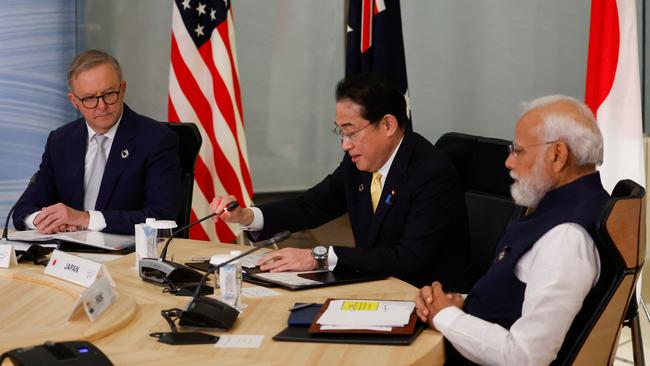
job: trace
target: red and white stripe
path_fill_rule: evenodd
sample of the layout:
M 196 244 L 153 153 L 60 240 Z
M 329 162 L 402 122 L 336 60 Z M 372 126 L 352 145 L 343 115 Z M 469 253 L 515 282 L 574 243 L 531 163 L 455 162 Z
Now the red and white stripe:
M 197 49 L 186 28 L 176 5 L 174 5 L 172 19 L 171 60 L 169 87 L 168 113 L 170 121 L 193 122 L 198 126 L 203 140 L 195 170 L 195 181 L 192 208 L 191 221 L 209 213 L 209 202 L 217 195 L 231 194 L 235 196 L 242 206 L 249 206 L 253 192 L 245 139 L 240 87 L 238 74 L 232 13 L 229 9 L 227 20 L 218 25 L 212 34 L 210 40 Z M 200 225 L 193 227 L 190 234 L 193 239 L 214 240 L 229 242 L 235 238 L 235 228 L 220 221 L 215 225 L 210 219 Z
M 362 8 L 361 15 L 362 13 L 361 26 L 361 53 L 363 53 L 369 49 L 372 45 L 372 30 L 373 16 L 378 14 L 386 9 L 385 0 L 362 0 Z
M 604 162 L 600 170 L 605 188 L 610 192 L 620 179 L 631 179 L 645 187 L 645 167 L 644 160 L 640 85 L 635 0 L 592 0 L 591 21 L 585 101 L 595 114 L 604 139 Z

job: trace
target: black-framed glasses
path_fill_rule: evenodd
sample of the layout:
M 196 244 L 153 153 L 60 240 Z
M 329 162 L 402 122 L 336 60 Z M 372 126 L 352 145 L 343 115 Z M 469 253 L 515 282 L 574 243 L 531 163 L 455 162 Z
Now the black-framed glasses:
M 342 140 L 346 139 L 347 138 L 351 140 L 352 141 L 354 141 L 355 137 L 363 130 L 372 125 L 374 123 L 369 123 L 369 124 L 355 131 L 348 133 L 344 132 L 342 128 L 338 126 L 335 127 L 332 131 L 332 133 L 336 135 Z
M 518 145 L 513 141 L 512 143 L 508 145 L 508 150 L 510 155 L 512 155 L 516 157 L 525 150 L 525 149 L 534 147 L 539 146 L 556 143 L 561 141 L 556 140 L 555 141 L 551 141 L 543 142 L 526 146 Z
M 120 91 L 110 91 L 98 96 L 92 96 L 81 98 L 74 94 L 73 94 L 83 105 L 85 107 L 89 109 L 93 109 L 97 107 L 100 97 L 106 105 L 110 105 L 114 104 L 118 101 L 119 97 Z

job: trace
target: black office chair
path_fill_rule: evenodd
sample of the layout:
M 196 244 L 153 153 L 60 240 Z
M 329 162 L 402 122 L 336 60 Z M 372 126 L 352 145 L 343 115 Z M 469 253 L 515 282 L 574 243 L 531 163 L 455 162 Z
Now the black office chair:
M 502 139 L 488 138 L 465 134 L 451 132 L 445 134 L 439 138 L 435 145 L 449 156 L 458 172 L 465 191 L 465 197 L 468 215 L 471 250 L 471 257 L 474 279 L 478 279 L 485 273 L 492 262 L 495 254 L 496 246 L 508 223 L 524 215 L 524 208 L 515 204 L 510 195 L 510 186 L 513 182 L 504 163 L 509 154 L 508 149 L 510 142 Z
M 177 134 L 179 138 L 179 151 L 181 166 L 181 193 L 179 196 L 179 213 L 176 222 L 179 227 L 187 225 L 190 221 L 190 215 L 192 204 L 192 198 L 194 182 L 194 171 L 196 162 L 202 142 L 201 136 L 197 126 L 193 123 L 182 123 L 168 122 L 167 126 Z M 178 237 L 189 238 L 189 230 L 179 233 Z
M 596 285 L 590 290 L 568 332 L 556 359 L 553 365 L 612 365 L 616 354 L 621 327 L 626 320 L 631 320 L 635 365 L 644 364 L 635 293 L 636 283 L 645 259 L 645 229 L 644 189 L 631 180 L 623 180 L 617 184 L 608 203 L 603 211 L 597 227 L 596 242 L 601 263 L 600 277 Z

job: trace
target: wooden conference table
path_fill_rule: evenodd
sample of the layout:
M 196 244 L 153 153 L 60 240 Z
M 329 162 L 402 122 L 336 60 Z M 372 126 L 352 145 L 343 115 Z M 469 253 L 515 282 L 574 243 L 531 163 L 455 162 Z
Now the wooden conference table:
M 59 341 L 84 339 L 92 341 L 117 365 L 173 365 L 190 364 L 249 365 L 442 365 L 444 357 L 442 335 L 430 329 L 426 330 L 409 346 L 277 342 L 270 338 L 286 327 L 290 307 L 296 302 L 323 302 L 326 298 L 413 299 L 418 289 L 394 278 L 372 282 L 320 288 L 295 292 L 279 289 L 280 296 L 254 298 L 242 297 L 243 302 L 249 306 L 240 314 L 234 326 L 226 334 L 264 335 L 261 347 L 252 349 L 216 348 L 211 345 L 172 346 L 160 343 L 148 335 L 152 332 L 167 332 L 170 328 L 160 314 L 160 310 L 176 307 L 182 308 L 188 303 L 189 297 L 178 297 L 161 292 L 162 288 L 142 281 L 134 268 L 134 253 L 105 264 L 117 285 L 118 300 L 92 324 L 84 315 L 67 320 L 72 307 L 83 288 L 42 274 L 44 267 L 23 264 L 7 269 L 0 269 L 0 292 L 2 299 L 0 309 L 0 353 L 14 348 L 40 344 L 48 340 Z M 218 253 L 227 253 L 233 246 L 179 239 L 171 245 L 169 256 L 173 253 L 175 262 L 184 262 L 195 256 L 208 256 Z

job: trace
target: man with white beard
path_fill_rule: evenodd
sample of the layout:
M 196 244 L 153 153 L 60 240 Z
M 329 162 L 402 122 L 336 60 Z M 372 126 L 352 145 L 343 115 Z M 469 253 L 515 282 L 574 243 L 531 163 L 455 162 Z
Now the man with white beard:
M 516 126 L 514 138 L 506 164 L 514 181 L 510 193 L 517 204 L 534 208 L 534 213 L 509 225 L 497 246 L 494 262 L 483 277 L 479 279 L 465 299 L 459 294 L 445 293 L 439 281 L 423 287 L 416 298 L 417 313 L 420 319 L 441 332 L 448 341 L 446 365 L 548 365 L 556 356 L 571 324 L 588 292 L 597 282 L 600 271 L 600 258 L 594 243 L 596 221 L 609 197 L 602 185 L 596 167 L 603 162 L 603 140 L 592 113 L 586 105 L 570 97 L 556 95 L 539 98 L 529 103 Z

